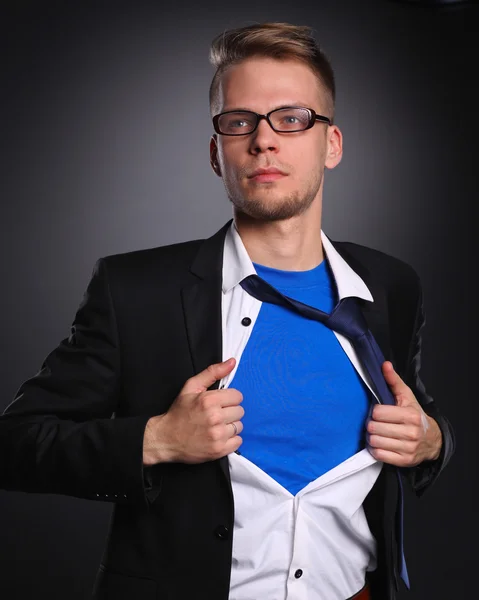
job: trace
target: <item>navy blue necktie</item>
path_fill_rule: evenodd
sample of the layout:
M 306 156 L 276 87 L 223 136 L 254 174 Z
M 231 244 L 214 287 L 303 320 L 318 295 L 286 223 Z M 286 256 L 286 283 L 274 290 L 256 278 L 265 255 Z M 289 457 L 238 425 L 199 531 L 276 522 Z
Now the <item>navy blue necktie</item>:
M 256 275 L 250 275 L 240 282 L 241 287 L 248 293 L 258 300 L 282 306 L 294 311 L 309 319 L 322 322 L 329 328 L 347 337 L 351 342 L 362 364 L 369 376 L 373 387 L 380 402 L 384 404 L 396 405 L 395 400 L 383 376 L 381 366 L 385 359 L 367 324 L 355 298 L 348 297 L 341 300 L 330 314 L 283 295 L 278 290 Z M 399 485 L 399 544 L 401 556 L 401 577 L 408 588 L 410 587 L 403 549 L 403 493 L 401 477 L 397 469 Z

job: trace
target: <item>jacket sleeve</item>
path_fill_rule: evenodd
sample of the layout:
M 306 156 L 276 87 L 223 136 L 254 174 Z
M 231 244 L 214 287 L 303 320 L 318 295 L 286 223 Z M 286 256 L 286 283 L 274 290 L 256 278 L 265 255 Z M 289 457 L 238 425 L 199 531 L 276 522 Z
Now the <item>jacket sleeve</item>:
M 39 372 L 21 385 L 13 401 L 0 417 L 0 487 L 7 490 L 70 495 L 81 498 L 126 503 L 146 503 L 143 479 L 143 438 L 148 416 L 114 418 L 120 392 L 120 351 L 113 304 L 110 294 L 105 259 L 99 259 L 95 266 L 87 290 L 76 314 L 69 337 L 65 339 L 46 358 Z
M 403 474 L 407 477 L 416 495 L 420 496 L 432 485 L 449 461 L 455 449 L 455 442 L 454 433 L 450 423 L 439 411 L 434 401 L 427 393 L 424 385 L 420 377 L 422 334 L 425 321 L 422 290 L 419 283 L 418 301 L 412 339 L 410 344 L 404 379 L 406 383 L 412 390 L 425 412 L 437 422 L 442 434 L 442 447 L 439 457 L 433 461 L 426 461 L 412 468 L 402 469 Z

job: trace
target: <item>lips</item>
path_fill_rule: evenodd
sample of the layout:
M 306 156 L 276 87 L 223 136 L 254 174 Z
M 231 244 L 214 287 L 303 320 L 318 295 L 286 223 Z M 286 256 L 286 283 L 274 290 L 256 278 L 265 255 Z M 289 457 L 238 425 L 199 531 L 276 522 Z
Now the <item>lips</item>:
M 250 175 L 248 177 L 253 180 L 257 182 L 272 182 L 282 178 L 286 176 L 284 172 L 277 168 L 273 167 L 269 167 L 267 168 L 260 168 L 256 170 Z

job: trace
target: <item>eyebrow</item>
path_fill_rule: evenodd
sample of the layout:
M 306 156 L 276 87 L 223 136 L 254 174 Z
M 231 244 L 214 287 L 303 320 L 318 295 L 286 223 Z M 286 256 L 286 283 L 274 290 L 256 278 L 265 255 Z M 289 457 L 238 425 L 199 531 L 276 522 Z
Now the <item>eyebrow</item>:
M 308 103 L 298 102 L 293 102 L 289 103 L 285 103 L 270 110 L 276 110 L 286 108 L 294 107 L 298 107 L 309 108 Z M 251 108 L 239 107 L 235 107 L 230 109 L 224 109 L 220 112 L 240 112 L 238 111 L 255 112 Z M 272 111 L 267 111 L 270 112 Z

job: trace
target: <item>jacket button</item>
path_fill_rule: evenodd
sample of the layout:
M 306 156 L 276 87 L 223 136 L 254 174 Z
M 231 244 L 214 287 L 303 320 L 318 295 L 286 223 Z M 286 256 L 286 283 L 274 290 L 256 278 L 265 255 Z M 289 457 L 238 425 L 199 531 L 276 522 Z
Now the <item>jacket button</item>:
M 229 531 L 228 527 L 227 527 L 223 525 L 219 525 L 215 530 L 214 532 L 216 536 L 220 539 L 229 539 L 230 534 Z
M 247 317 L 244 317 L 241 322 L 243 326 L 248 326 L 252 323 L 251 318 Z
M 303 572 L 301 569 L 297 569 L 295 572 L 294 576 L 298 579 L 302 576 Z

